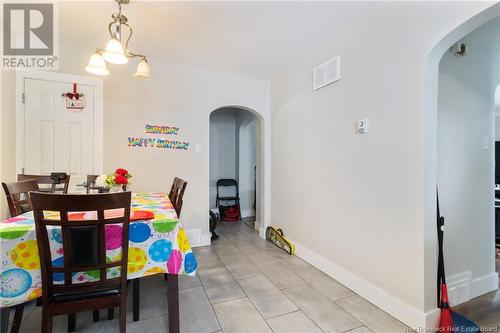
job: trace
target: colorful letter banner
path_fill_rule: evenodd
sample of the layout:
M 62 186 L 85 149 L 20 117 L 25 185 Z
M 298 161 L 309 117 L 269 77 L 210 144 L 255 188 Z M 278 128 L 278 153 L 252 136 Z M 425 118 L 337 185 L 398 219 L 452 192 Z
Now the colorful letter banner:
M 146 124 L 145 127 L 145 133 L 148 134 L 152 134 L 171 135 L 178 135 L 179 129 L 179 127 L 152 125 Z
M 188 150 L 189 142 L 174 141 L 161 138 L 140 138 L 128 137 L 128 147 L 152 147 L 168 149 L 181 150 Z

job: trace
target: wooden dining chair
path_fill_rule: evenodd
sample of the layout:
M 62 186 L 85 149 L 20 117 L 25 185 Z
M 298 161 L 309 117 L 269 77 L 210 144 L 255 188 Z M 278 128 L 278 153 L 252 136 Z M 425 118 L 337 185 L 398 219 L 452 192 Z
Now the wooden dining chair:
M 95 182 L 99 176 L 100 175 L 89 175 L 91 174 L 87 175 L 86 186 L 86 192 L 87 194 L 92 193 L 91 190 L 97 191 L 97 193 L 107 193 L 109 192 L 109 188 L 102 187 L 96 186 Z M 124 191 L 126 190 L 125 188 Z
M 30 204 L 28 193 L 32 191 L 39 191 L 39 187 L 37 181 L 33 179 L 28 179 L 30 180 L 25 180 L 16 182 L 2 183 L 2 186 L 5 192 L 10 214 L 10 217 L 14 217 L 24 213 L 32 210 L 31 203 Z
M 188 182 L 187 182 L 181 178 L 175 177 L 169 194 L 170 201 L 171 201 L 178 216 L 179 218 L 182 210 L 183 202 L 183 198 Z
M 6 195 L 6 197 L 9 209 L 10 217 L 14 217 L 32 210 L 32 208 L 28 193 L 32 191 L 38 191 L 39 187 L 37 181 L 32 179 L 22 181 L 6 183 L 2 182 L 2 186 Z M 15 305 L 15 313 L 11 329 L 11 333 L 18 333 L 20 329 L 22 319 L 24 310 L 24 304 Z
M 70 175 L 63 173 L 53 173 L 50 175 L 36 175 L 18 174 L 17 179 L 19 181 L 31 179 L 35 179 L 39 185 L 40 191 L 54 193 L 59 193 L 67 194 L 69 186 L 70 179 Z
M 68 331 L 74 331 L 76 324 L 76 313 L 86 311 L 119 307 L 120 311 L 119 328 L 120 333 L 124 333 L 126 329 L 127 269 L 131 192 L 122 192 L 110 194 L 98 194 L 68 195 L 31 192 L 30 197 L 34 213 L 37 241 L 41 266 L 42 288 L 42 333 L 51 333 L 53 316 L 68 314 Z M 110 224 L 122 226 L 121 241 L 121 257 L 117 260 L 106 262 L 106 240 L 105 227 Z M 49 241 L 52 228 L 61 228 L 64 260 L 61 265 L 54 266 Z M 99 280 L 80 283 L 73 281 L 72 277 L 75 272 L 98 271 Z M 87 212 L 96 210 L 96 219 L 83 221 L 69 220 L 67 212 Z M 105 211 L 112 209 L 123 209 L 123 217 L 106 218 Z M 44 211 L 52 211 L 59 212 L 60 220 L 48 219 L 44 217 Z M 120 276 L 108 278 L 106 270 L 119 266 Z M 53 282 L 56 275 L 63 276 L 63 281 Z
M 174 202 L 174 200 L 175 196 L 178 191 L 177 192 L 178 179 L 179 179 L 178 177 L 174 177 L 169 194 L 169 198 L 172 203 Z

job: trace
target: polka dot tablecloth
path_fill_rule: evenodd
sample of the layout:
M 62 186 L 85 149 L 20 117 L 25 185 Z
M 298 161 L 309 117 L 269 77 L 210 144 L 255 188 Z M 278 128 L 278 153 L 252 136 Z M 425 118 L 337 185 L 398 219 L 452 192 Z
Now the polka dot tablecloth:
M 132 197 L 132 210 L 150 211 L 154 213 L 154 219 L 131 222 L 129 236 L 128 271 L 127 278 L 132 279 L 160 273 L 195 275 L 197 263 L 186 234 L 166 193 L 134 193 Z M 8 307 L 29 301 L 41 296 L 41 275 L 33 213 L 29 212 L 25 214 L 0 222 L 0 257 L 1 261 L 0 282 L 0 307 Z M 106 258 L 111 261 L 121 258 L 121 225 L 106 225 Z M 51 252 L 54 266 L 62 266 L 63 258 L 62 238 L 59 226 L 54 226 L 49 232 Z M 73 278 L 74 283 L 81 283 L 99 279 L 99 271 L 75 272 Z M 119 276 L 118 268 L 112 268 L 107 271 L 108 278 Z M 62 273 L 54 273 L 54 281 L 63 283 L 64 277 Z

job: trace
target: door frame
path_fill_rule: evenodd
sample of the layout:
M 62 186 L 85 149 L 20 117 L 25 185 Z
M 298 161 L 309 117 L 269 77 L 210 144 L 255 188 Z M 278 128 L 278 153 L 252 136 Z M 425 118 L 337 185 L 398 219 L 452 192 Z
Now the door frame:
M 74 75 L 57 72 L 41 71 L 19 71 L 16 75 L 16 174 L 21 174 L 24 166 L 25 132 L 25 105 L 23 101 L 23 95 L 25 91 L 25 80 L 30 79 L 65 82 L 72 83 L 76 82 L 82 84 L 93 86 L 94 92 L 93 96 L 94 100 L 93 134 L 94 132 L 93 167 L 92 173 L 97 174 L 102 174 L 103 170 L 103 114 L 103 80 L 98 78 Z

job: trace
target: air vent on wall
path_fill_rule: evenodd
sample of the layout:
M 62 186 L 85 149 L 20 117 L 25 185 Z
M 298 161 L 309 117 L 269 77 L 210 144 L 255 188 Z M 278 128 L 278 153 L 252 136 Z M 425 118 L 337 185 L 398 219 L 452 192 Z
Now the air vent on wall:
M 313 69 L 313 90 L 317 90 L 330 84 L 341 79 L 340 70 L 340 56 L 337 56 L 318 66 Z

